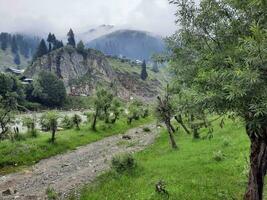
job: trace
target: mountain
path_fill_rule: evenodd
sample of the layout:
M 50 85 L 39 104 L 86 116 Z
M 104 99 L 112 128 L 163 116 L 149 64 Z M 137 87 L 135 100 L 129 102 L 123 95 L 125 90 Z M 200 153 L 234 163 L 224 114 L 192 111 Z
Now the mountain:
M 106 35 L 115 31 L 119 29 L 118 28 L 112 25 L 108 25 L 104 24 L 99 26 L 91 28 L 87 31 L 83 33 L 79 34 L 78 33 L 78 38 L 82 40 L 87 43 L 102 36 Z
M 0 32 L 0 71 L 4 71 L 5 69 L 9 67 L 24 68 L 29 65 L 29 61 L 30 62 L 35 51 L 40 41 L 40 39 L 36 37 L 20 34 L 12 34 L 4 32 Z
M 152 55 L 155 53 L 160 53 L 164 51 L 165 47 L 163 39 L 160 37 L 147 32 L 134 30 L 118 30 L 102 36 L 87 43 L 86 46 L 90 48 L 96 49 L 102 52 L 107 55 L 118 56 L 123 56 L 131 59 L 146 60 L 150 60 Z
M 53 51 L 39 58 L 30 66 L 25 70 L 24 76 L 35 79 L 39 72 L 43 71 L 50 71 L 56 74 L 64 83 L 68 93 L 71 95 L 92 95 L 99 85 L 106 86 L 112 86 L 112 90 L 121 98 L 128 99 L 132 96 L 139 98 L 146 99 L 154 98 L 161 91 L 162 83 L 159 79 L 160 74 L 156 74 L 151 71 L 148 71 L 149 77 L 146 81 L 142 81 L 140 77 L 141 66 L 135 64 L 124 60 L 106 57 L 103 53 L 92 49 L 89 49 L 82 53 L 78 52 L 75 48 L 68 46 L 64 47 Z

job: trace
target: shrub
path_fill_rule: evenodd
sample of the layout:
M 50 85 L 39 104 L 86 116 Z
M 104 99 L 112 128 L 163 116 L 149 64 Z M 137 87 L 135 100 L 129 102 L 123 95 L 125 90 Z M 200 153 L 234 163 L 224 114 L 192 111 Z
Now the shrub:
M 55 189 L 49 186 L 46 190 L 46 193 L 48 200 L 54 200 L 58 199 L 58 195 L 55 190 Z
M 37 131 L 35 127 L 36 123 L 36 121 L 34 117 L 33 118 L 29 117 L 24 117 L 22 121 L 23 122 L 23 126 L 26 126 L 27 128 L 27 130 L 31 137 L 37 137 Z
M 151 131 L 149 127 L 144 127 L 143 130 L 145 132 L 150 132 Z
M 131 154 L 122 154 L 124 155 L 119 155 L 112 158 L 112 169 L 113 169 L 118 173 L 130 172 L 137 167 L 136 162 Z
M 220 150 L 218 151 L 213 153 L 213 159 L 218 162 L 223 160 L 225 157 L 222 151 Z
M 229 139 L 228 138 L 224 138 L 222 144 L 223 147 L 226 147 L 230 145 L 231 144 Z
M 61 122 L 61 127 L 64 129 L 69 129 L 73 128 L 73 124 L 70 118 L 70 116 L 69 118 L 66 114 L 66 117 L 65 115 Z
M 79 130 L 80 128 L 80 123 L 82 122 L 82 118 L 77 114 L 74 114 L 74 115 L 71 120 L 74 126 L 75 124 L 76 128 L 77 129 Z

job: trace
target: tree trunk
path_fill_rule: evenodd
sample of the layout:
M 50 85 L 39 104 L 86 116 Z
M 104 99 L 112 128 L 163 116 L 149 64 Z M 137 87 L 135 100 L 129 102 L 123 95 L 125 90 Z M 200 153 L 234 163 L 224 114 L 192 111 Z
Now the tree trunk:
M 173 149 L 177 149 L 178 148 L 174 138 L 173 132 L 174 133 L 171 127 L 172 127 L 170 120 L 165 120 L 165 124 L 167 128 L 169 135 L 171 145 Z
M 175 116 L 176 121 L 181 125 L 187 134 L 190 134 L 190 132 L 186 126 L 185 125 L 183 121 L 181 116 L 179 114 L 179 118 L 178 116 Z
M 249 136 L 251 141 L 250 154 L 250 167 L 249 178 L 246 192 L 244 198 L 244 200 L 263 200 L 263 196 L 264 178 L 266 174 L 267 166 L 267 143 L 266 139 L 267 133 L 267 127 L 264 127 L 263 132 L 261 135 L 263 135 L 263 137 L 257 135 L 247 129 L 247 133 Z
M 96 130 L 96 125 L 98 114 L 98 110 L 96 110 L 96 112 L 94 116 L 94 119 L 92 124 L 92 128 L 95 132 Z
M 195 128 L 197 127 L 193 128 L 193 138 L 196 139 L 200 139 L 200 136 L 197 128 Z
M 54 129 L 52 129 L 52 135 L 51 142 L 54 143 L 55 141 L 55 136 L 56 130 Z

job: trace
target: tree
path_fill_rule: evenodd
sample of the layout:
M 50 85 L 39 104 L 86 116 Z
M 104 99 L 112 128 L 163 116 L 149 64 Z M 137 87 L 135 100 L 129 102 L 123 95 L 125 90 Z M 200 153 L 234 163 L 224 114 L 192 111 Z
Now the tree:
M 48 51 L 48 50 L 45 42 L 43 38 L 40 43 L 34 56 L 34 60 L 35 60 L 40 57 L 41 57 L 49 52 Z
M 78 41 L 80 42 L 77 44 L 77 51 L 81 53 L 83 53 L 85 51 L 85 47 L 83 42 L 82 41 Z
M 264 179 L 267 168 L 267 81 L 266 69 L 267 55 L 266 51 L 267 47 L 267 30 L 266 1 L 255 0 L 251 1 L 228 1 L 202 0 L 199 6 L 195 6 L 193 1 L 185 0 L 171 0 L 177 7 L 177 21 L 179 25 L 179 31 L 169 39 L 169 47 L 172 51 L 171 60 L 173 72 L 175 76 L 175 84 L 183 85 L 185 90 L 191 91 L 196 97 L 190 101 L 192 105 L 197 104 L 201 105 L 204 110 L 221 115 L 225 115 L 229 112 L 233 112 L 237 116 L 243 119 L 247 134 L 251 142 L 250 157 L 250 169 L 247 189 L 244 196 L 245 200 L 263 200 L 263 193 Z
M 16 55 L 18 52 L 18 48 L 16 38 L 17 37 L 13 35 L 12 37 L 11 44 L 11 49 L 12 53 Z
M 142 80 L 146 80 L 148 76 L 146 69 L 146 61 L 144 60 L 142 64 L 141 77 Z
M 49 46 L 48 51 L 50 52 L 52 49 L 52 44 L 55 40 L 55 35 L 54 38 L 50 32 L 48 35 L 47 41 Z
M 18 53 L 16 53 L 14 57 L 14 62 L 16 65 L 20 65 L 21 61 L 20 62 L 20 57 Z
M 114 98 L 112 101 L 110 108 L 110 112 L 112 115 L 111 123 L 114 123 L 112 124 L 116 123 L 117 120 L 121 112 L 121 102 L 118 98 Z
M 169 92 L 167 87 L 167 91 L 166 94 L 163 98 L 159 96 L 157 97 L 158 101 L 157 107 L 156 110 L 156 114 L 159 119 L 165 123 L 167 130 L 169 135 L 170 143 L 173 149 L 177 149 L 177 145 L 175 141 L 174 136 L 175 130 L 171 123 L 171 120 L 173 116 L 173 111 L 174 111 L 170 101 L 170 97 Z
M 28 134 L 29 132 L 32 137 L 37 137 L 37 132 L 35 126 L 36 128 L 36 121 L 35 117 L 24 117 L 22 121 L 23 122 L 23 126 L 26 126 L 28 130 Z
M 111 105 L 112 99 L 113 99 L 113 95 L 110 92 L 103 88 L 99 88 L 101 89 L 97 89 L 96 93 L 93 99 L 94 111 L 93 119 L 92 124 L 92 129 L 95 130 L 96 130 L 96 127 L 97 119 L 103 114 L 105 118 L 105 121 L 106 123 L 109 122 L 109 113 L 108 111 Z
M 81 117 L 77 114 L 74 114 L 73 118 L 72 116 L 72 122 L 76 127 L 77 130 L 80 130 L 80 124 L 82 121 Z
M 55 136 L 57 129 L 58 125 L 58 121 L 59 117 L 57 113 L 55 112 L 49 112 L 45 113 L 42 117 L 47 123 L 47 125 L 49 129 L 51 132 L 51 143 L 55 143 Z
M 32 93 L 32 95 L 36 98 L 38 102 L 44 105 L 51 107 L 61 106 L 64 102 L 66 98 L 66 90 L 64 84 L 62 80 L 58 79 L 56 75 L 50 72 L 47 72 L 43 71 L 39 73 L 38 78 L 34 81 L 33 86 L 34 84 L 34 89 Z
M 7 33 L 1 33 L 0 35 L 1 49 L 5 51 L 7 49 L 9 42 L 9 34 Z
M 75 48 L 76 45 L 75 38 L 74 34 L 72 29 L 70 29 L 67 35 L 68 37 L 68 43 L 66 44 L 73 46 Z

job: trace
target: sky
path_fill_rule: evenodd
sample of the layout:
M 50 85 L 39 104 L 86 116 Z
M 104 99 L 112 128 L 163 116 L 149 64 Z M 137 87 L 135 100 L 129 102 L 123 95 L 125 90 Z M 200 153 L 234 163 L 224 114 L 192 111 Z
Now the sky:
M 62 36 L 66 34 L 70 27 L 77 33 L 85 32 L 91 28 L 99 25 L 106 24 L 112 25 L 120 27 L 125 27 L 152 32 L 164 36 L 170 35 L 176 30 L 175 22 L 175 8 L 171 5 L 168 4 L 168 0 L 0 0 L 0 32 L 19 32 L 37 34 L 47 34 L 49 31 Z

